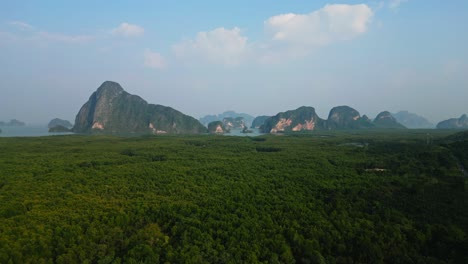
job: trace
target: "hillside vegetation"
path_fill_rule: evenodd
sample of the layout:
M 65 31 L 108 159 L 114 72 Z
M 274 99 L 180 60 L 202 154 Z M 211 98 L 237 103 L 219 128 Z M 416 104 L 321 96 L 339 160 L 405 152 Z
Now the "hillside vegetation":
M 442 143 L 448 132 L 440 131 L 429 141 L 425 131 L 396 131 L 398 132 L 317 133 L 254 137 L 188 136 L 156 136 L 125 138 L 109 136 L 56 136 L 36 138 L 0 138 L 0 263 L 468 263 L 468 205 L 467 178 L 461 175 L 458 160 L 466 165 L 466 139 L 453 143 Z

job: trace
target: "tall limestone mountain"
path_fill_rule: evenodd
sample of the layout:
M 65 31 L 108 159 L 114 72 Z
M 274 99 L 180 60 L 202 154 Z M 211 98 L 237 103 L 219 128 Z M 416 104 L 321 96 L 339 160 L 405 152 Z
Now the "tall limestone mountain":
M 391 113 L 387 111 L 382 111 L 384 112 L 379 113 L 373 122 L 376 128 L 381 128 L 400 129 L 406 129 L 406 127 L 401 124 L 393 117 Z
M 262 130 L 265 133 L 279 133 L 295 131 L 325 129 L 325 121 L 318 117 L 313 107 L 303 106 L 297 109 L 279 113 L 276 115 L 265 120 Z
M 434 128 L 434 125 L 425 118 L 416 114 L 408 112 L 409 111 L 400 111 L 397 113 L 392 114 L 398 122 L 408 128 L 415 128 L 413 129 L 420 128 Z
M 138 96 L 129 94 L 116 82 L 106 81 L 94 92 L 86 103 L 81 108 L 76 117 L 73 132 L 80 133 L 152 133 L 156 134 L 173 133 L 206 133 L 207 129 L 197 120 L 178 111 L 172 108 L 160 105 L 149 104 L 144 100 Z
M 327 122 L 327 128 L 331 130 L 338 129 L 357 129 L 373 127 L 373 124 L 369 121 L 367 117 L 363 118 L 360 115 L 358 111 L 348 106 L 339 106 L 332 108 L 329 114 Z
M 252 128 L 259 128 L 264 124 L 265 120 L 266 120 L 272 116 L 257 116 L 253 121 L 251 127 Z
M 464 114 L 459 118 L 453 118 L 443 121 L 442 121 L 437 124 L 437 128 L 440 129 L 467 129 L 468 127 L 468 116 L 465 114 Z

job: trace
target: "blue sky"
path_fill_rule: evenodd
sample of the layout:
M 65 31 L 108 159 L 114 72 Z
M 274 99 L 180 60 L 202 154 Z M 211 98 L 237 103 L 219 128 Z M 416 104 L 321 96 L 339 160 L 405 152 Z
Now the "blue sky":
M 329 2 L 325 1 L 52 1 L 16 1 L 0 2 L 0 121 L 15 118 L 31 123 L 45 123 L 56 116 L 73 122 L 76 114 L 92 93 L 105 80 L 117 81 L 130 93 L 139 95 L 150 103 L 166 105 L 198 118 L 206 114 L 214 114 L 229 110 L 258 115 L 270 115 L 304 105 L 314 106 L 321 117 L 326 118 L 330 109 L 338 105 L 349 105 L 372 117 L 384 110 L 392 111 L 408 110 L 425 116 L 434 122 L 468 113 L 468 36 L 466 26 L 468 22 L 468 1 L 430 1 L 402 0 Z

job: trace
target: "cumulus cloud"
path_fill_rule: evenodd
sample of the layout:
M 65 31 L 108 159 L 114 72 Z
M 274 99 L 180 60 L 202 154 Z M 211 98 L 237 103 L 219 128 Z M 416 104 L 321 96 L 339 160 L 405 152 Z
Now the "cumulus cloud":
M 131 24 L 124 22 L 125 23 L 121 23 L 118 27 L 113 29 L 111 32 L 113 35 L 127 37 L 136 37 L 140 36 L 144 34 L 144 28 L 141 27 L 137 25 Z
M 266 20 L 264 23 L 266 31 L 270 34 L 272 42 L 283 43 L 289 45 L 295 48 L 307 49 L 330 44 L 334 42 L 351 39 L 366 32 L 369 24 L 373 15 L 372 9 L 364 4 L 355 5 L 337 4 L 327 6 L 308 14 L 297 14 L 291 13 L 274 16 Z
M 409 0 L 390 0 L 389 4 L 389 8 L 395 10 L 399 8 L 401 4 L 408 1 Z
M 267 39 L 253 43 L 249 42 L 247 37 L 243 35 L 239 28 L 227 29 L 222 27 L 206 32 L 199 32 L 194 39 L 188 39 L 173 45 L 172 49 L 177 58 L 190 59 L 198 62 L 203 61 L 228 65 L 235 65 L 248 60 L 254 60 L 261 63 L 270 63 L 279 62 L 292 57 L 298 57 L 306 55 L 316 48 L 338 42 L 352 39 L 367 32 L 369 25 L 374 14 L 373 10 L 366 4 L 351 5 L 343 4 L 326 5 L 322 8 L 307 14 L 300 14 L 290 13 L 273 16 L 264 21 L 264 28 Z
M 214 63 L 218 63 L 226 65 L 234 65 L 238 64 L 247 57 L 249 49 L 247 37 L 243 36 L 240 29 L 236 27 L 232 29 L 226 29 L 222 27 L 206 32 L 199 32 L 194 39 L 185 40 L 172 46 L 172 49 L 177 58 L 192 58 L 206 60 Z
M 22 21 L 11 21 L 7 23 L 12 26 L 13 26 L 18 29 L 23 31 L 27 31 L 35 29 L 34 28 L 34 27 L 27 23 Z
M 155 69 L 163 69 L 167 67 L 166 61 L 165 60 L 162 55 L 156 52 L 152 52 L 151 50 L 146 50 L 144 53 L 144 65 L 147 67 Z

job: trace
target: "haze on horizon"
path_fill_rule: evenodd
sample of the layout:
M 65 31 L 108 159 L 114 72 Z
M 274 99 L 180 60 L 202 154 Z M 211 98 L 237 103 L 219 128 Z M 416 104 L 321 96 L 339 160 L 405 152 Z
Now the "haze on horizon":
M 0 122 L 14 118 L 33 124 L 46 123 L 57 116 L 74 122 L 75 115 L 91 94 L 106 80 L 117 81 L 129 93 L 138 95 L 150 103 L 165 105 L 197 118 L 230 110 L 256 115 L 272 115 L 304 105 L 315 107 L 320 117 L 326 118 L 332 106 L 348 105 L 373 118 L 382 110 L 393 112 L 405 110 L 424 116 L 434 123 L 468 113 L 468 37 L 466 33 L 468 2 L 460 0 L 446 1 L 387 0 L 381 1 L 238 1 L 227 3 L 223 1 L 187 1 L 183 3 L 160 1 L 87 1 L 72 2 L 58 1 L 31 1 L 18 0 L 0 2 Z

